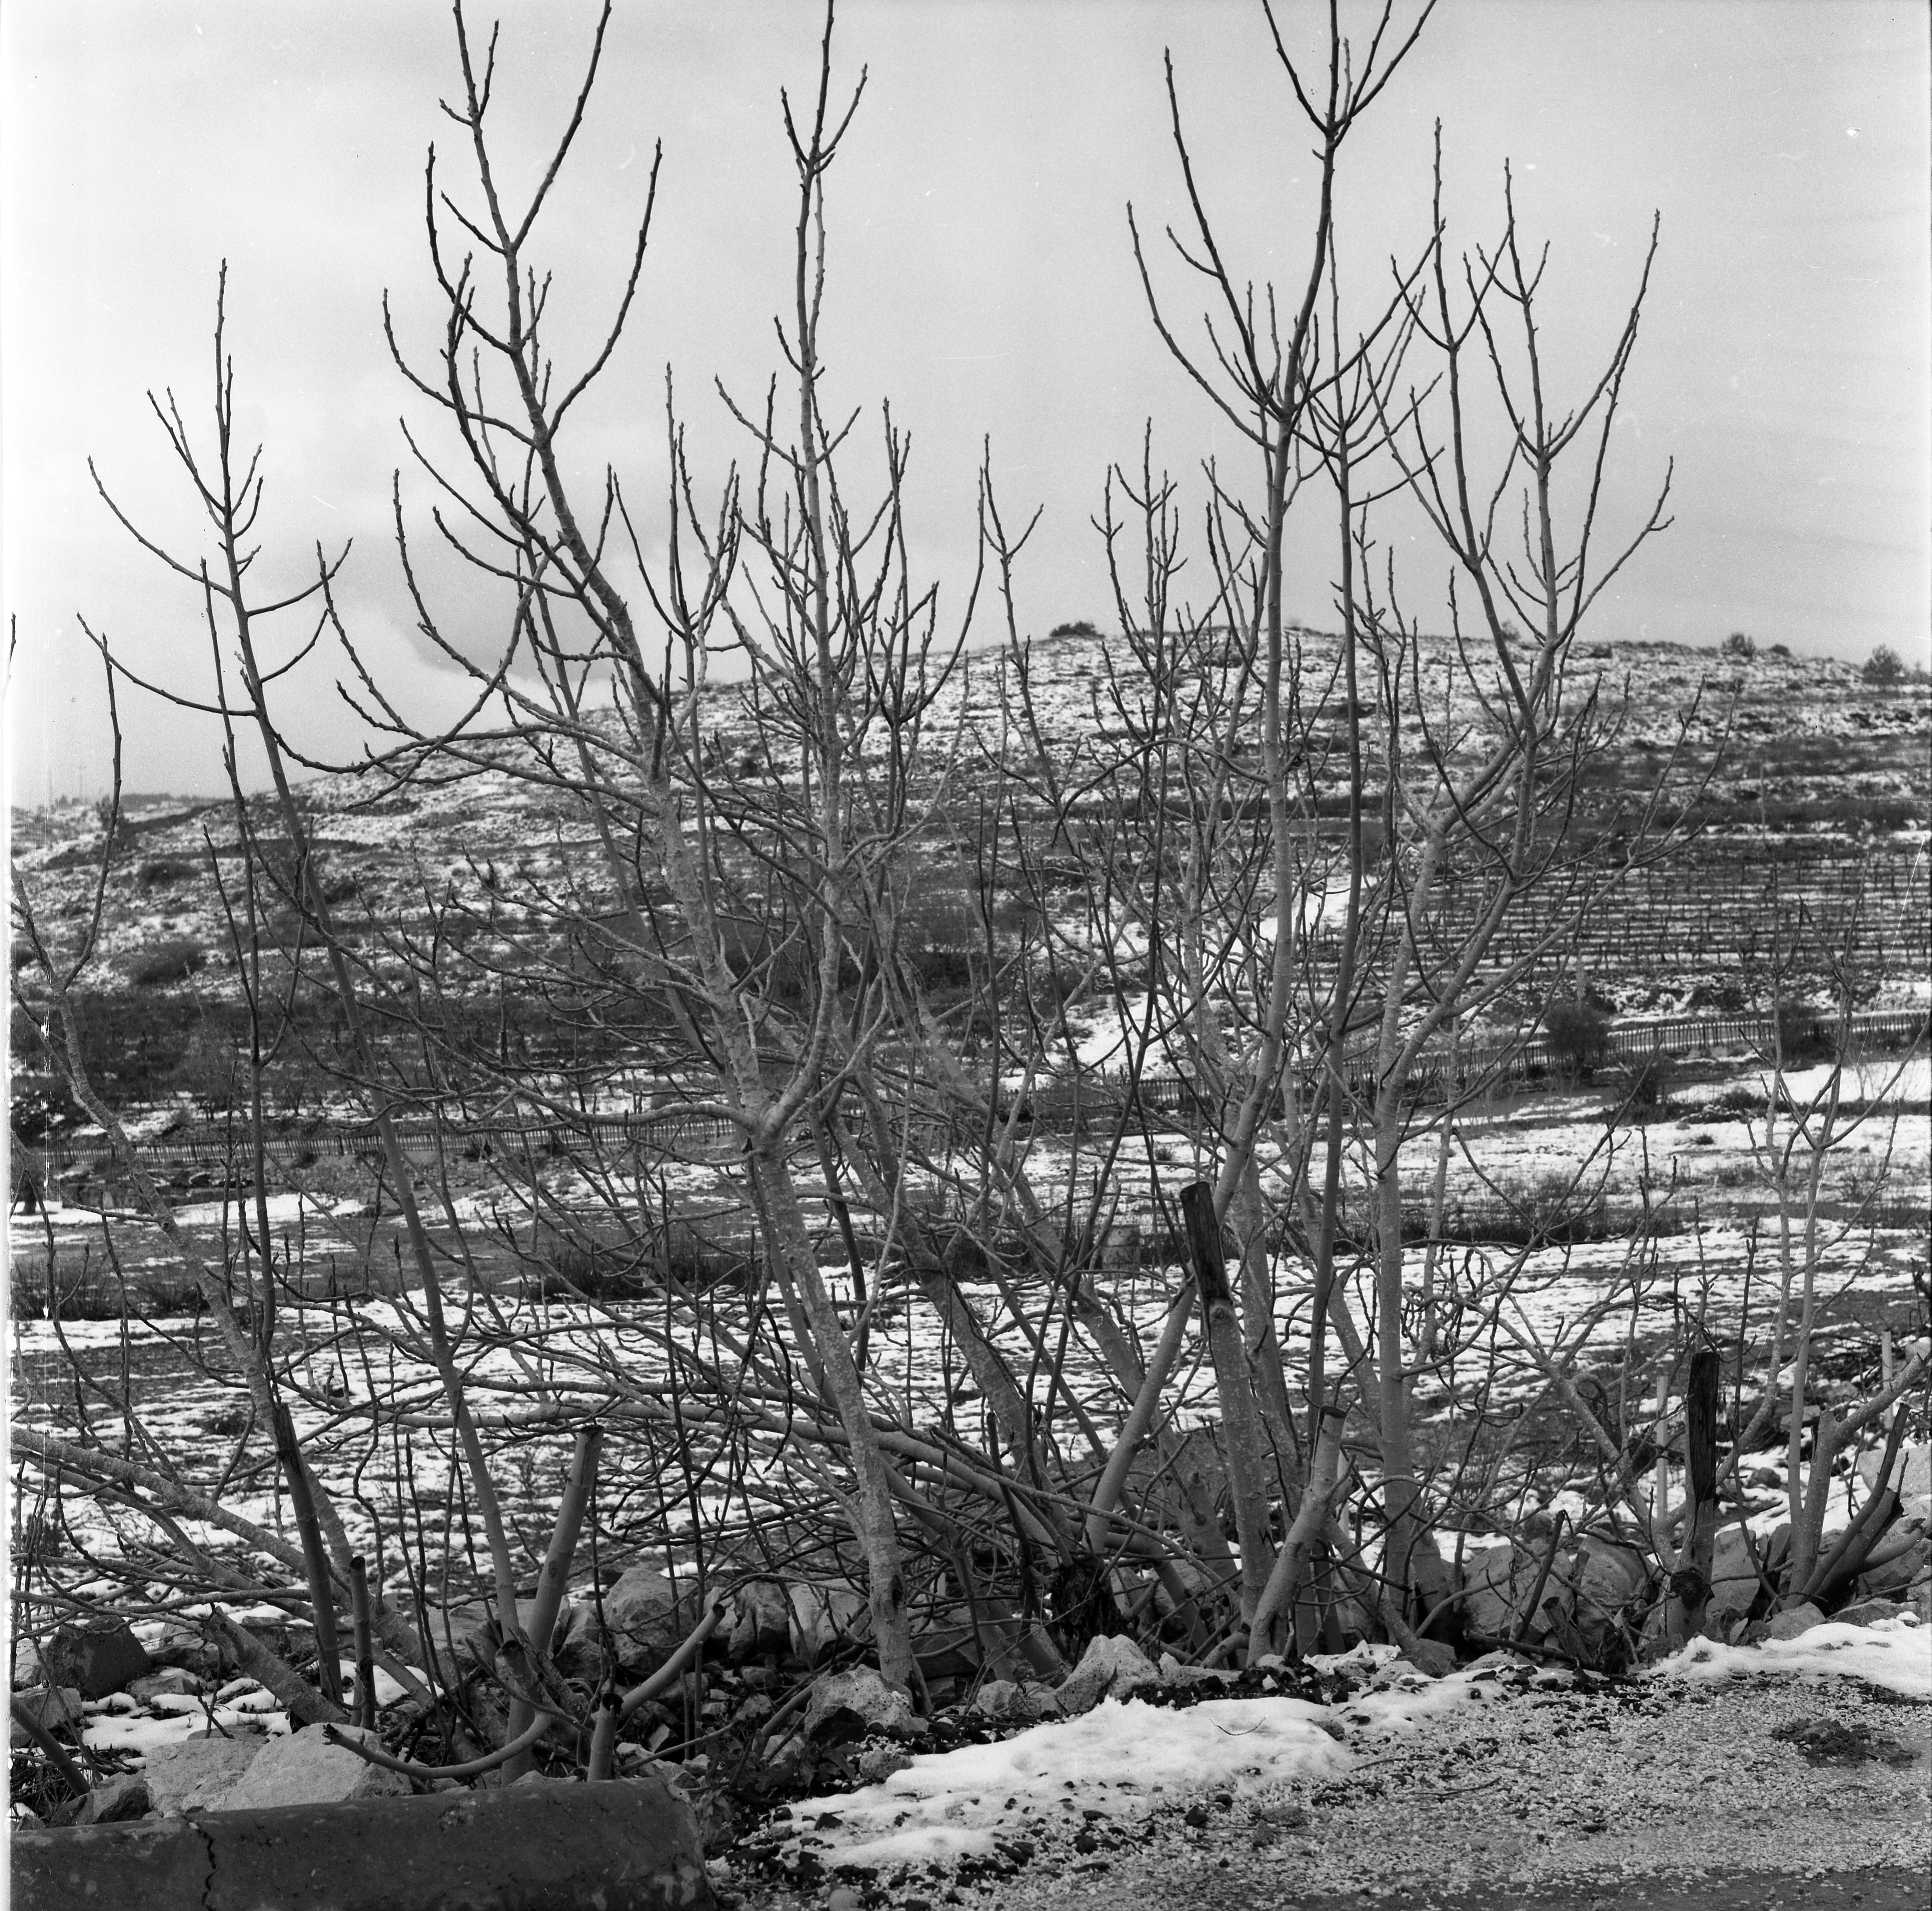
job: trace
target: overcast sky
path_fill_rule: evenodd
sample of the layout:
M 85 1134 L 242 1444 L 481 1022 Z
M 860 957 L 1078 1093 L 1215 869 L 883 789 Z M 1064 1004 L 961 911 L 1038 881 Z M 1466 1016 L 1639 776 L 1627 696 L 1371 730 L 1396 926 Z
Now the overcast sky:
M 1552 246 L 1548 311 L 1554 373 L 1574 383 L 1612 342 L 1658 211 L 1662 244 L 1608 473 L 1616 523 L 1634 521 L 1672 460 L 1676 522 L 1599 603 L 1597 634 L 1709 644 L 1740 627 L 1766 642 L 1861 657 L 1881 641 L 1922 660 L 1928 627 L 1928 9 L 1907 0 L 1444 0 L 1416 55 L 1345 151 L 1340 201 L 1342 286 L 1360 311 L 1427 231 L 1430 127 L 1441 119 L 1452 242 L 1493 236 L 1509 158 L 1525 232 Z M 1 306 L 5 610 L 18 623 L 8 727 L 14 801 L 102 789 L 106 730 L 78 616 L 104 630 L 138 667 L 195 690 L 208 682 L 196 604 L 127 540 L 92 493 L 88 457 L 134 514 L 172 535 L 188 520 L 145 392 L 171 385 L 194 424 L 206 415 L 215 271 L 225 256 L 244 427 L 265 442 L 264 579 L 296 578 L 316 542 L 356 539 L 342 598 L 358 639 L 404 699 L 429 711 L 448 693 L 411 631 L 386 519 L 404 416 L 422 419 L 386 358 L 379 319 L 386 287 L 411 346 L 435 342 L 421 221 L 424 148 L 457 144 L 436 103 L 455 82 L 448 9 L 427 2 L 13 0 L 0 13 L 4 72 Z M 1242 482 L 1238 445 L 1160 347 L 1133 270 L 1125 205 L 1155 232 L 1183 210 L 1161 85 L 1169 46 L 1203 182 L 1239 276 L 1294 285 L 1304 270 L 1313 169 L 1254 5 L 873 0 L 840 10 L 838 65 L 871 81 L 832 184 L 826 356 L 838 400 L 891 406 L 913 434 L 915 556 L 958 603 L 972 555 L 975 466 L 986 438 L 1008 515 L 1045 510 L 1018 582 L 1022 628 L 1112 617 L 1091 515 L 1108 462 L 1134 459 L 1150 418 L 1156 457 L 1187 477 L 1210 454 Z M 656 141 L 665 159 L 639 307 L 575 451 L 583 472 L 614 459 L 642 498 L 659 482 L 666 367 L 704 473 L 744 451 L 712 381 L 754 394 L 777 363 L 770 318 L 787 298 L 792 197 L 777 95 L 812 85 L 819 13 L 809 3 L 620 4 L 580 151 L 544 240 L 578 341 L 608 307 Z M 555 129 L 580 73 L 594 7 L 552 0 L 506 9 L 500 139 L 526 170 Z M 128 786 L 206 792 L 220 785 L 214 737 L 139 697 L 126 705 Z M 1325 621 L 1334 534 L 1314 514 L 1294 546 L 1292 607 Z M 290 711 L 311 747 L 354 751 L 325 665 Z M 1439 624 L 1442 561 L 1390 520 L 1409 607 Z M 1184 268 L 1162 260 L 1157 277 L 1178 321 L 1199 307 Z M 491 607 L 454 598 L 452 622 L 484 642 Z M 1287 26 L 1311 50 L 1314 10 L 1288 0 Z M 405 510 L 427 523 L 427 487 L 406 476 Z

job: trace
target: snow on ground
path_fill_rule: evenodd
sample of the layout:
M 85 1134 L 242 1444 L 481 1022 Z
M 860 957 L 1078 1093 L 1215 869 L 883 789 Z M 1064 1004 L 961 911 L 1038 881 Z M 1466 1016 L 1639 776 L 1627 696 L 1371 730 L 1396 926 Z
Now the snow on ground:
M 1423 1733 L 1442 1715 L 1488 1699 L 1496 1667 L 1478 1664 L 1434 1682 L 1390 1666 L 1394 1682 L 1329 1707 L 1287 1697 L 1211 1700 L 1181 1710 L 1110 1698 L 1081 1718 L 1042 1723 L 1002 1742 L 923 1755 L 877 1784 L 804 1801 L 791 1808 L 798 1837 L 781 1856 L 808 1850 L 823 1866 L 878 1868 L 957 1861 L 1057 1824 L 1105 1837 L 1108 1828 L 1218 1793 L 1257 1794 L 1300 1779 L 1333 1784 L 1381 1764 L 1390 1738 Z M 1738 1648 L 1698 1640 L 1647 1675 L 1664 1685 L 1752 1677 L 1862 1679 L 1911 1700 L 1932 1700 L 1932 1630 L 1906 1616 L 1864 1628 L 1827 1623 L 1792 1640 Z
M 1932 1627 L 1920 1625 L 1908 1613 L 1864 1627 L 1831 1622 L 1813 1627 L 1796 1637 L 1742 1647 L 1697 1640 L 1657 1667 L 1652 1676 L 1666 1681 L 1697 1682 L 1764 1676 L 1857 1678 L 1910 1699 L 1932 1702 Z

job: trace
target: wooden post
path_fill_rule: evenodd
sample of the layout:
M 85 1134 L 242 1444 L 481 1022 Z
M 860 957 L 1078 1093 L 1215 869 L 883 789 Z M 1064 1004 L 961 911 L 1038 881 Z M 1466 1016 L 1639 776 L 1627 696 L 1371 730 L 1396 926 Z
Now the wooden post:
M 375 1728 L 378 1706 L 374 1686 L 370 1610 L 364 1559 L 357 1554 L 350 1561 L 356 1698 L 352 1715 L 355 1724 L 364 1729 Z
M 1685 1398 L 1687 1500 L 1684 1541 L 1672 1583 L 1682 1640 L 1699 1636 L 1709 1598 L 1718 1513 L 1716 1436 L 1720 1360 L 1714 1348 L 1706 1346 L 1692 1357 Z

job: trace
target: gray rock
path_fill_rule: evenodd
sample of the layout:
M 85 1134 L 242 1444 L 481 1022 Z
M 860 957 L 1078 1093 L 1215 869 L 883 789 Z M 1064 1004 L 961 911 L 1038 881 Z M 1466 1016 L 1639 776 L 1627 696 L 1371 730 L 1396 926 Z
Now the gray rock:
M 1719 1531 L 1714 1546 L 1711 1593 L 1706 1607 L 1706 1625 L 1714 1636 L 1724 1637 L 1731 1622 L 1746 1618 L 1762 1589 L 1743 1531 L 1734 1523 Z M 1757 1541 L 1758 1554 L 1774 1582 L 1778 1564 L 1789 1547 L 1789 1529 L 1780 1526 L 1767 1541 Z
M 1586 1536 L 1577 1548 L 1575 1565 L 1576 1580 L 1571 1621 L 1580 1642 L 1594 1655 L 1618 1618 L 1644 1598 L 1648 1587 L 1648 1573 L 1642 1553 L 1593 1533 Z
M 668 1656 L 695 1623 L 695 1596 L 692 1588 L 680 1589 L 666 1574 L 644 1565 L 633 1565 L 602 1594 L 603 1618 L 620 1664 L 628 1668 L 649 1671 Z
M 1826 1616 L 1816 1605 L 1808 1601 L 1782 1610 L 1772 1616 L 1765 1624 L 1762 1637 L 1769 1640 L 1784 1640 L 1794 1638 L 1816 1626 L 1826 1622 Z
M 158 1640 L 148 1649 L 151 1664 L 156 1668 L 176 1668 L 189 1670 L 204 1679 L 218 1679 L 224 1670 L 222 1649 L 195 1628 L 175 1620 L 166 1623 Z
M 987 1717 L 998 1719 L 1030 1720 L 1036 1716 L 1036 1709 L 1032 1697 L 1024 1688 L 1012 1681 L 990 1680 L 981 1685 L 973 1700 L 974 1709 Z
M 158 1697 L 170 1696 L 198 1696 L 204 1689 L 204 1682 L 196 1674 L 180 1667 L 166 1667 L 132 1682 L 126 1689 L 128 1695 L 144 1706 Z
M 1889 1482 L 1898 1493 L 1902 1508 L 1916 1511 L 1921 1502 L 1932 1500 L 1932 1443 L 1922 1442 L 1904 1447 L 1894 1463 Z M 1876 1487 L 1882 1451 L 1874 1448 L 1861 1456 L 1856 1470 L 1868 1491 Z
M 172 1815 L 215 1808 L 266 1746 L 266 1739 L 251 1735 L 238 1737 L 203 1737 L 155 1748 L 148 1753 L 144 1772 L 154 1812 Z
M 238 1779 L 223 1802 L 222 1808 L 232 1811 L 277 1806 L 334 1804 L 365 1798 L 408 1794 L 410 1784 L 403 1775 L 367 1763 L 345 1747 L 329 1742 L 319 1728 L 312 1727 L 271 1741 Z M 374 1732 L 341 1727 L 341 1733 L 380 1748 L 380 1737 Z
M 1453 1648 L 1443 1641 L 1418 1638 L 1412 1647 L 1406 1649 L 1402 1657 L 1394 1664 L 1405 1670 L 1418 1671 L 1430 1679 L 1441 1679 L 1456 1669 L 1456 1655 Z
M 45 1685 L 48 1682 L 45 1667 L 38 1650 L 32 1639 L 23 1637 L 16 1640 L 14 1654 L 11 1682 L 14 1690 Z
M 1462 1609 L 1468 1630 L 1485 1639 L 1508 1639 L 1514 1637 L 1522 1607 L 1533 1589 L 1540 1562 L 1529 1549 L 1506 1541 L 1464 1556 Z
M 1088 1712 L 1106 1697 L 1124 1697 L 1138 1687 L 1160 1683 L 1160 1671 L 1131 1639 L 1119 1635 L 1098 1636 L 1090 1642 L 1077 1667 L 1060 1685 L 1055 1693 L 1062 1709 L 1070 1715 Z
M 82 1718 L 82 1698 L 76 1688 L 62 1686 L 41 1686 L 13 1693 L 12 1698 L 24 1707 L 46 1730 L 55 1732 L 79 1726 Z M 10 1744 L 17 1746 L 34 1743 L 32 1736 L 17 1720 L 10 1719 Z
M 146 1778 L 138 1773 L 112 1778 L 94 1787 L 81 1802 L 72 1822 L 78 1825 L 119 1823 L 146 1817 L 152 1808 L 152 1797 Z
M 909 1768 L 913 1762 L 912 1754 L 898 1745 L 880 1745 L 866 1748 L 860 1754 L 856 1765 L 860 1778 L 868 1783 L 879 1783 L 897 1772 Z
M 1233 1683 L 1238 1675 L 1229 1669 L 1197 1666 L 1181 1663 L 1172 1652 L 1163 1652 L 1157 1667 L 1160 1678 L 1166 1685 L 1187 1688 L 1208 1682 L 1225 1686 Z
M 836 1736 L 850 1739 L 879 1731 L 897 1736 L 909 1735 L 915 1727 L 914 1715 L 909 1696 L 890 1685 L 872 1668 L 862 1667 L 823 1676 L 815 1683 L 802 1727 L 808 1739 Z
M 1932 1568 L 1932 1538 L 1919 1528 L 1914 1538 L 1916 1522 L 1900 1522 L 1882 1536 L 1873 1551 L 1886 1556 L 1859 1574 L 1856 1585 L 1863 1595 L 1897 1595 Z
M 124 1619 L 107 1619 L 58 1628 L 47 1643 L 44 1653 L 50 1670 L 61 1683 L 77 1688 L 86 1699 L 98 1700 L 125 1688 L 130 1682 L 153 1670 L 148 1655 Z
M 790 1642 L 792 1652 L 808 1667 L 814 1666 L 823 1655 L 860 1631 L 868 1615 L 866 1599 L 850 1587 L 801 1580 L 791 1583 L 785 1589 L 790 1616 Z M 914 1648 L 927 1676 L 937 1676 L 942 1669 L 930 1663 L 926 1647 L 916 1639 Z
M 1879 1620 L 1894 1617 L 1908 1608 L 1892 1600 L 1880 1598 L 1868 1598 L 1842 1608 L 1832 1616 L 1834 1622 L 1856 1625 L 1869 1625 Z
M 734 1664 L 758 1654 L 782 1655 L 790 1646 L 790 1608 L 783 1586 L 773 1580 L 750 1580 L 734 1594 L 734 1622 L 728 1640 L 728 1655 Z

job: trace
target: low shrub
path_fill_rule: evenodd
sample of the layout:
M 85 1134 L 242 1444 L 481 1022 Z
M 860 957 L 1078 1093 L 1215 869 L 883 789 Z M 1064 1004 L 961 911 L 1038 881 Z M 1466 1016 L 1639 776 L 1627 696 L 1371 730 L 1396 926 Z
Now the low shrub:
M 190 938 L 172 938 L 152 946 L 135 957 L 130 965 L 130 979 L 135 986 L 144 987 L 159 987 L 186 981 L 206 966 L 208 958 L 207 949 Z
M 1865 683 L 1877 685 L 1888 685 L 1902 681 L 1907 674 L 1906 664 L 1896 651 L 1882 643 L 1874 648 L 1862 668 L 1861 675 Z

